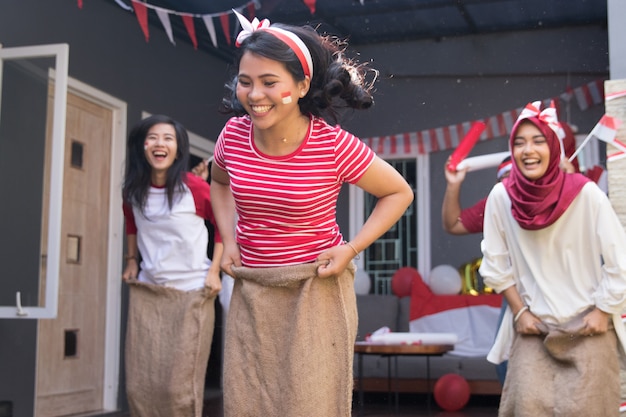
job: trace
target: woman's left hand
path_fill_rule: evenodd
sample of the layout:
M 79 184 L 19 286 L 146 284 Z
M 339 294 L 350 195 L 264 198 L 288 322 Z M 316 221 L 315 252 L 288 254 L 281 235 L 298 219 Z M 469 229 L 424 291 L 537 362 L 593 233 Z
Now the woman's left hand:
M 588 336 L 592 336 L 596 334 L 600 334 L 604 333 L 608 331 L 609 319 L 609 314 L 601 310 L 596 307 L 589 313 L 583 317 L 583 323 L 585 323 L 585 327 L 581 331 L 582 334 Z
M 323 252 L 318 256 L 317 261 L 322 263 L 317 270 L 318 277 L 323 278 L 327 278 L 340 275 L 347 267 L 355 255 L 354 250 L 348 245 L 345 244 L 333 247 Z

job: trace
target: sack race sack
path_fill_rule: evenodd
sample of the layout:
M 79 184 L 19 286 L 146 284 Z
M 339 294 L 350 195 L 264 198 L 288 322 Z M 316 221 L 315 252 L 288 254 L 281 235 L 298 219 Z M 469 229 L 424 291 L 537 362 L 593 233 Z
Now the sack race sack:
M 201 417 L 203 404 L 206 369 L 210 352 L 215 320 L 214 297 L 208 297 L 205 289 L 186 292 L 171 288 L 132 281 L 129 285 L 129 305 L 125 351 L 126 387 L 131 417 Z
M 354 268 L 352 264 L 339 277 L 323 278 L 316 277 L 317 263 L 271 268 L 233 268 L 235 281 L 227 321 L 224 354 L 224 417 L 249 417 L 268 416 L 303 417 L 320 416 L 351 417 L 354 346 L 358 322 L 354 284 Z

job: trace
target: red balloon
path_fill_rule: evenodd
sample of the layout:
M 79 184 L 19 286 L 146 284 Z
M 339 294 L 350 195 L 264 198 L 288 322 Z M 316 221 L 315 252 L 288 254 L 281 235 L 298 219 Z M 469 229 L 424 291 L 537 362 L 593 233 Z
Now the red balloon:
M 395 272 L 392 277 L 391 282 L 391 287 L 393 294 L 399 297 L 403 297 L 410 296 L 411 294 L 413 280 L 417 278 L 421 279 L 421 275 L 415 268 L 409 267 L 402 267 Z
M 449 373 L 440 377 L 435 384 L 433 394 L 436 402 L 443 410 L 450 411 L 457 411 L 462 409 L 468 403 L 470 396 L 470 388 L 468 383 L 465 378 L 457 374 Z

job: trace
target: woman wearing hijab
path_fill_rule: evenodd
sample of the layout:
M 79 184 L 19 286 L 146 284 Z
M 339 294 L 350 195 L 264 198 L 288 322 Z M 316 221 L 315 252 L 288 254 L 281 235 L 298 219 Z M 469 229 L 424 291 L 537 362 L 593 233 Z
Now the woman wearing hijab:
M 561 152 L 559 136 L 563 133 L 553 107 L 541 110 L 539 102 L 528 104 L 511 131 L 510 148 L 514 163 L 509 177 L 492 188 L 486 206 L 482 247 L 483 259 L 479 271 L 486 284 L 505 296 L 509 306 L 488 359 L 496 364 L 508 359 L 508 368 L 499 409 L 499 416 L 619 416 L 619 355 L 623 356 L 626 340 L 620 313 L 626 306 L 626 234 L 606 195 L 596 184 L 580 174 L 566 174 L 559 167 Z

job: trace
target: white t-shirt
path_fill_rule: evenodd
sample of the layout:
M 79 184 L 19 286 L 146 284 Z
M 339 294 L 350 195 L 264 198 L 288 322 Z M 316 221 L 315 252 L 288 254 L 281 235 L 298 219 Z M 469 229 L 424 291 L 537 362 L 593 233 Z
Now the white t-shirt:
M 489 195 L 485 211 L 482 249 L 483 257 L 479 271 L 485 283 L 499 293 L 514 284 L 525 303 L 535 315 L 545 323 L 562 324 L 593 306 L 613 315 L 614 325 L 622 343 L 626 349 L 626 340 L 620 314 L 626 306 L 626 234 L 606 195 L 594 183 L 588 182 L 568 208 L 554 224 L 539 230 L 523 230 L 511 214 L 511 202 L 503 183 L 496 184 Z M 489 359 L 496 359 L 498 363 L 508 357 L 508 350 L 514 334 L 512 314 L 508 308 Z
M 126 207 L 127 234 L 137 233 L 138 248 L 142 258 L 138 280 L 144 282 L 176 288 L 183 291 L 188 291 L 202 288 L 211 262 L 207 255 L 208 231 L 204 222 L 205 218 L 215 224 L 211 209 L 209 184 L 189 173 L 184 192 L 175 194 L 171 211 L 168 205 L 165 188 L 151 187 L 143 214 L 138 207 L 132 207 L 132 213 Z M 216 234 L 216 241 L 220 240 Z

